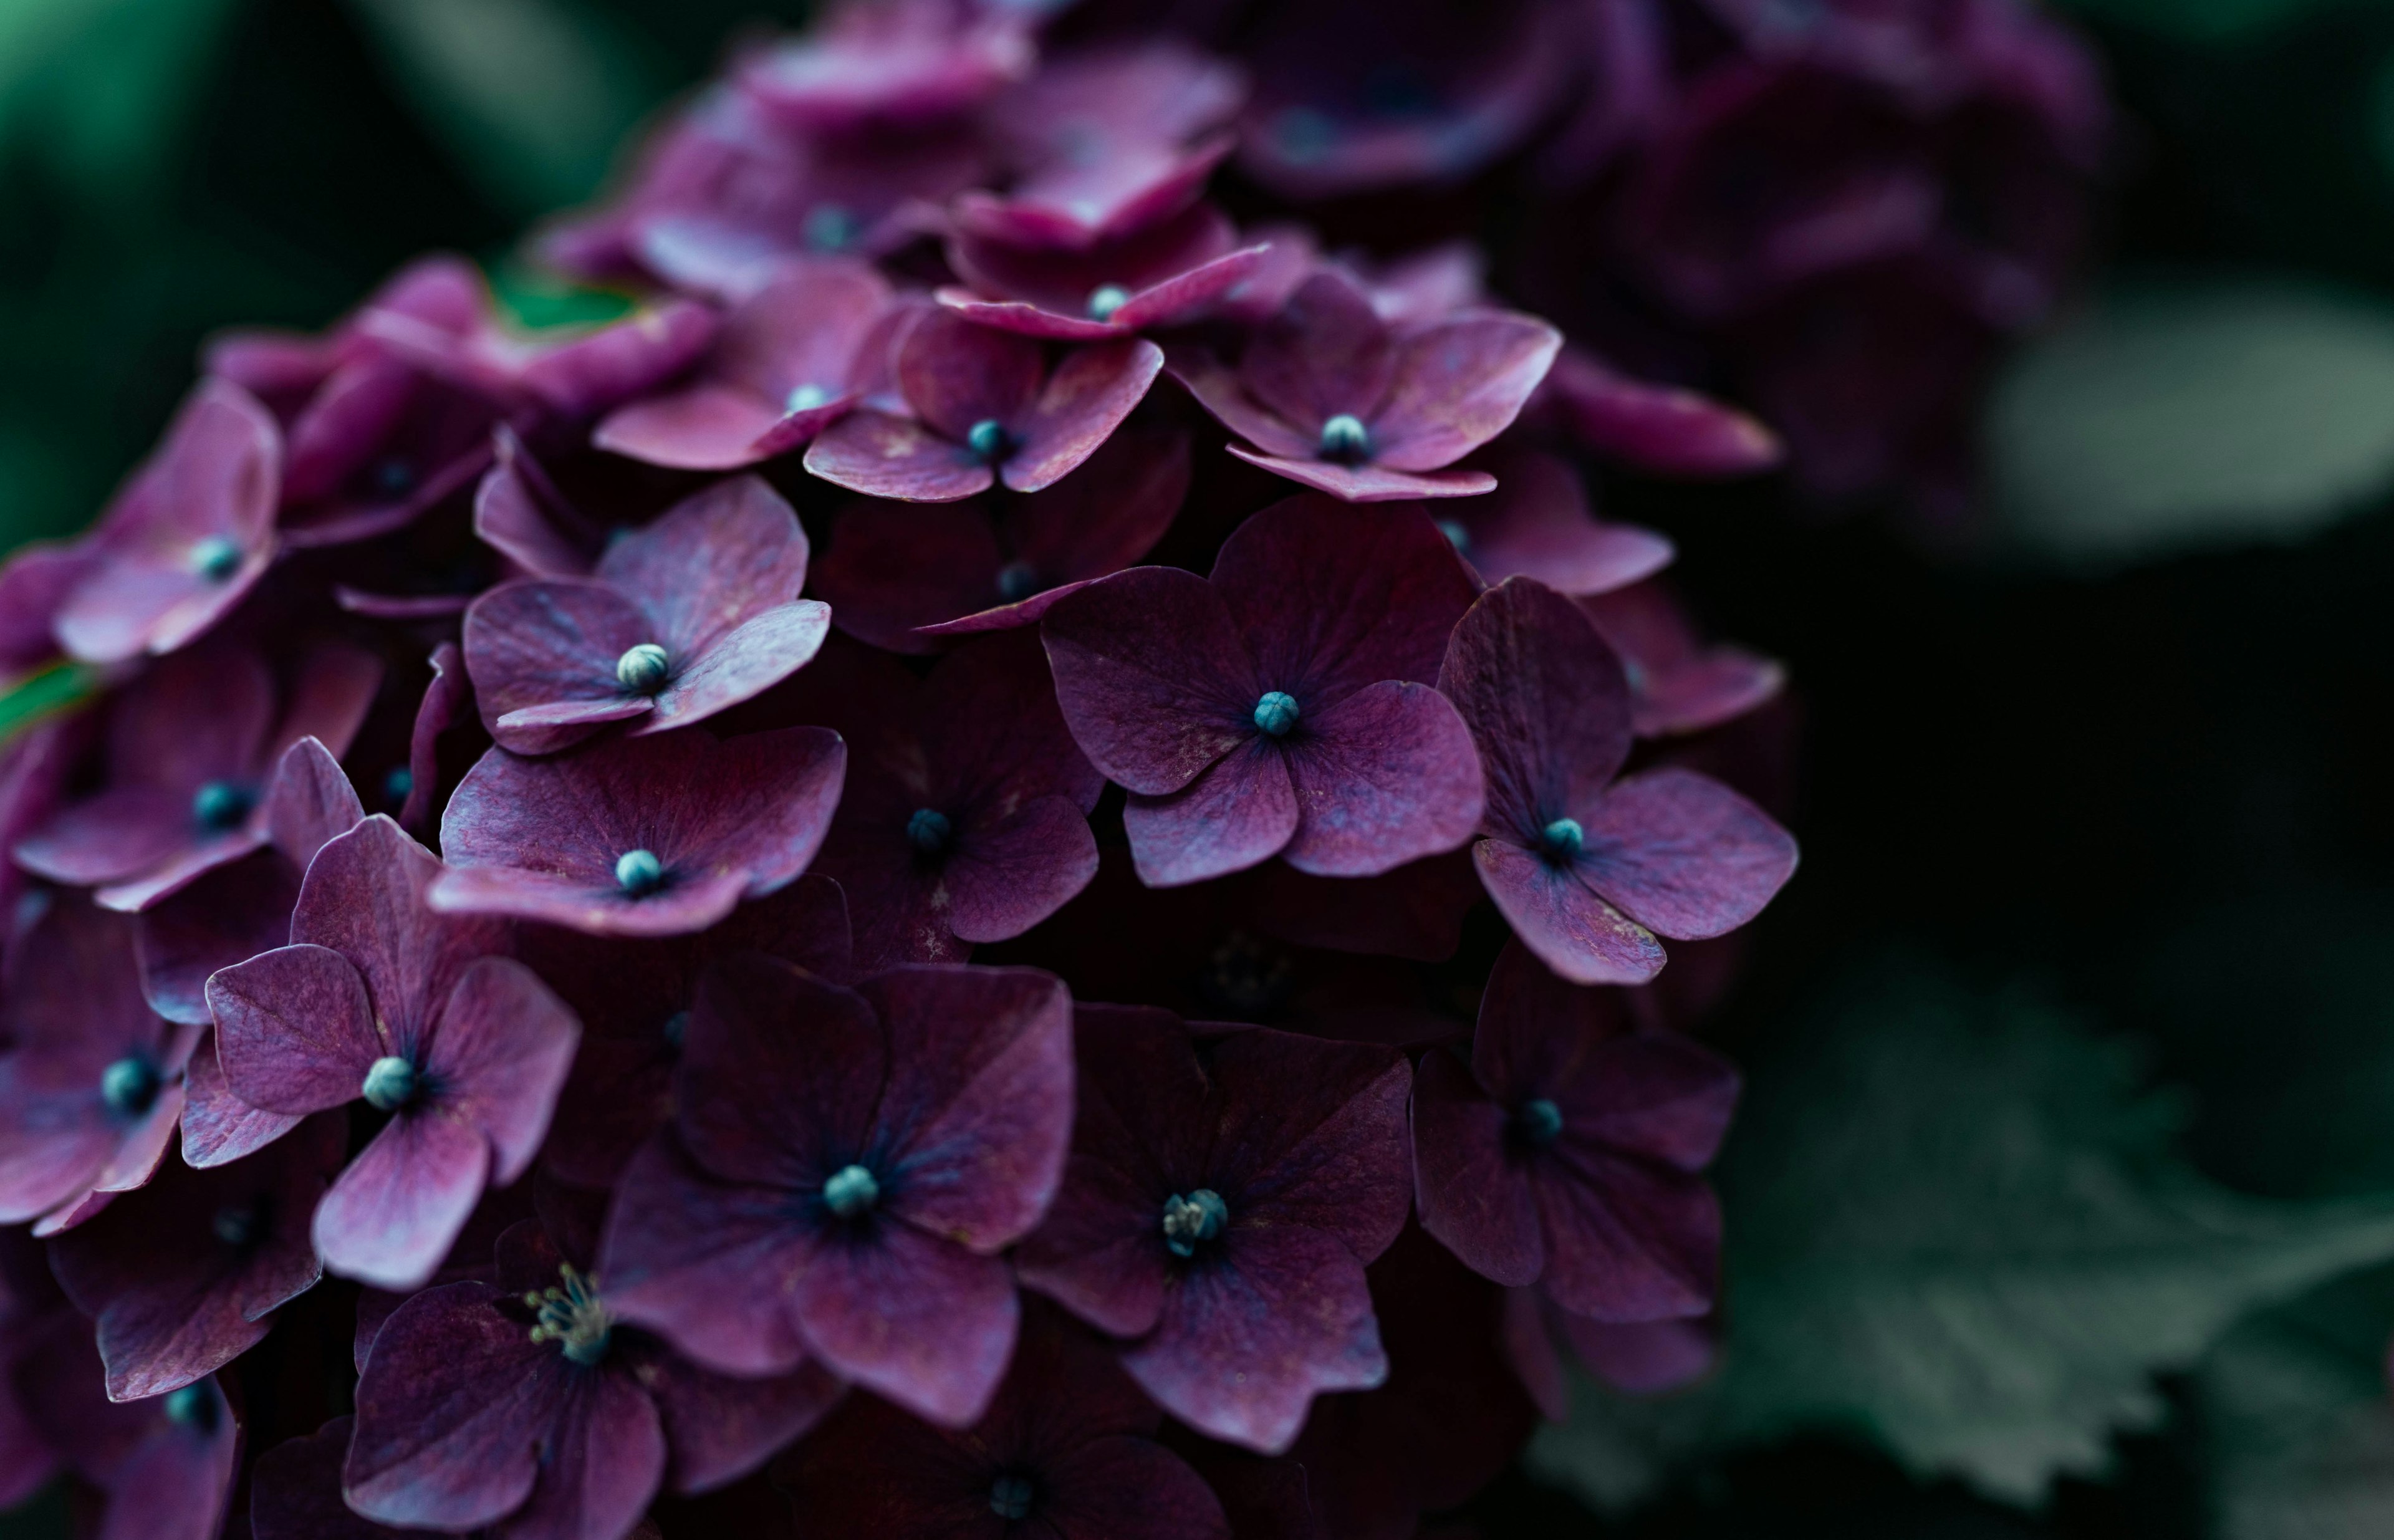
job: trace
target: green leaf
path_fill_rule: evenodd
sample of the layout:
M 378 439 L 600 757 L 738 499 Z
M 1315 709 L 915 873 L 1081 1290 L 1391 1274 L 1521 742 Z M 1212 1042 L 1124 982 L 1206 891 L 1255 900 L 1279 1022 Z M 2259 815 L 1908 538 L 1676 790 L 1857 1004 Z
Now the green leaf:
M 2394 1269 L 2381 1269 L 2339 1282 L 2292 1305 L 2256 1316 L 2225 1336 L 2205 1359 L 2193 1381 L 2207 1457 L 2214 1534 L 2220 1540 L 2381 1540 L 2394 1533 L 2394 1402 L 2387 1384 L 2387 1344 L 2394 1329 Z
M 0 686 L 0 747 L 37 724 L 88 703 L 98 695 L 102 685 L 97 672 L 82 665 L 61 661 Z
M 663 92 L 637 47 L 599 14 L 568 0 L 350 0 L 381 49 L 397 86 L 432 130 L 446 141 L 465 170 L 493 197 L 528 214 L 586 198 L 600 183 L 618 143 Z
M 2255 34 L 2330 7 L 2348 4 L 2348 0 L 2064 0 L 2059 8 L 2093 20 L 2130 25 L 2188 42 L 2217 44 L 2248 39 Z
M 1608 1508 L 1634 1503 L 1674 1475 L 1736 1447 L 1806 1429 L 1842 1431 L 1881 1445 L 1917 1472 L 1956 1474 L 1991 1495 L 2033 1502 L 2057 1472 L 2101 1473 L 2114 1430 L 2151 1427 L 2164 1413 L 2152 1375 L 2190 1366 L 2236 1317 L 2394 1252 L 2394 1199 L 2292 1204 L 2243 1197 L 2203 1179 L 2173 1152 L 2183 1103 L 2146 1088 L 2136 1054 L 2017 993 L 1982 997 L 1903 968 L 1797 1028 L 1751 1068 L 1749 1098 L 1717 1177 L 1728 1218 L 1728 1346 L 1721 1373 L 1691 1392 L 1640 1404 L 1582 1385 L 1571 1422 L 1543 1433 L 1531 1453 L 1534 1468 Z
M 2372 502 L 2394 482 L 2394 307 L 2372 296 L 2311 284 L 2243 280 L 2125 284 L 2019 354 L 1990 400 L 1985 433 L 1992 491 L 2008 534 L 2026 548 L 2098 566 L 2204 547 L 2300 538 Z
M 213 43 L 232 9 L 232 0 L 0 0 L 0 138 L 31 145 L 68 181 L 93 196 L 137 204 L 175 143 L 178 127 L 213 56 Z

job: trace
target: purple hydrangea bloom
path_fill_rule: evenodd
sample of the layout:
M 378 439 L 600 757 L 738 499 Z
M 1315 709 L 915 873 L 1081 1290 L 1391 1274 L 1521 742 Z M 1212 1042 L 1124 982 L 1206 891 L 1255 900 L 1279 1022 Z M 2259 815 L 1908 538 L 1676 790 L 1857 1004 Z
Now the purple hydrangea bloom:
M 1796 842 L 1767 815 L 1721 783 L 1690 771 L 1668 767 L 1617 780 L 1632 744 L 1629 690 L 1619 661 L 1587 615 L 1573 601 L 1527 578 L 1514 578 L 1483 595 L 1455 630 L 1439 686 L 1469 724 L 1487 768 L 1486 819 L 1474 854 L 1484 884 L 1519 937 L 1555 972 L 1582 983 L 1639 983 L 1654 976 L 1665 960 L 1656 934 L 1687 941 L 1720 935 L 1751 920 L 1794 873 Z
M 528 760 L 493 747 L 454 792 L 442 819 L 442 845 L 450 864 L 429 894 L 435 908 L 453 915 L 510 915 L 561 925 L 597 935 L 659 936 L 695 932 L 719 921 L 744 899 L 762 898 L 793 881 L 816 855 L 839 797 L 847 750 L 835 732 L 795 727 L 717 741 L 702 727 L 643 738 L 615 738 L 567 756 Z
M 226 1394 L 213 1376 L 160 1396 L 120 1404 L 105 1397 L 102 1369 L 90 1324 L 69 1310 L 54 1316 L 15 1365 L 16 1392 L 41 1414 L 41 1430 L 65 1469 L 99 1492 L 103 1506 L 88 1533 L 94 1540 L 216 1540 L 221 1532 L 240 1464 L 242 1429 Z
M 350 1507 L 388 1525 L 485 1532 L 498 1540 L 546 1540 L 622 1535 L 632 1530 L 661 1485 L 693 1493 L 735 1481 L 816 1421 L 837 1400 L 840 1385 L 811 1363 L 769 1377 L 736 1379 L 707 1372 L 615 1317 L 604 1282 L 535 1220 L 513 1226 L 499 1238 L 497 1283 L 465 1281 L 428 1289 L 405 1302 L 381 1325 L 357 1387 L 357 1418 L 342 1477 Z
M 1208 1435 L 1270 1454 L 1290 1446 L 1317 1392 L 1374 1387 L 1388 1373 L 1363 1272 L 1402 1229 L 1410 1205 L 1404 1111 L 1413 1075 L 1404 1055 L 1388 1048 L 1336 1043 L 1261 1028 L 1236 1030 L 1199 1050 L 1188 1029 L 1167 1012 L 1144 1007 L 1081 1007 L 1076 1014 L 1077 1106 L 1072 1153 L 1053 1213 L 1023 1247 L 1018 1261 L 1024 1282 L 1125 1343 L 1122 1362 L 1142 1388 L 1171 1414 Z
M 637 737 L 701 721 L 769 688 L 812 659 L 830 625 L 828 606 L 798 597 L 806 577 L 808 542 L 790 506 L 759 478 L 745 475 L 716 483 L 681 503 L 653 523 L 611 543 L 590 579 L 542 578 L 503 584 L 474 601 L 463 622 L 464 656 L 482 720 L 500 747 L 523 756 L 554 753 L 617 722 Z
M 948 261 L 971 287 L 940 289 L 939 303 L 978 323 L 1033 337 L 1069 341 L 1102 341 L 1190 322 L 1236 295 L 1267 263 L 1267 244 L 1241 245 L 1228 218 L 1209 204 L 1198 204 L 1173 217 L 1082 249 L 1056 250 L 1015 244 L 989 236 L 968 222 L 949 239 Z
M 477 313 L 462 327 L 452 318 L 431 319 L 388 309 L 372 310 L 361 317 L 360 327 L 380 349 L 430 378 L 500 404 L 512 415 L 527 413 L 585 422 L 683 374 L 706 354 L 720 322 L 712 309 L 693 301 L 673 297 L 621 319 L 584 328 L 521 335 L 501 320 L 489 295 L 477 284 Z
M 515 1181 L 536 1154 L 580 1032 L 572 1014 L 509 950 L 509 928 L 502 921 L 439 915 L 425 902 L 441 864 L 387 817 L 375 816 L 324 846 L 309 868 L 292 923 L 292 943 L 216 974 L 206 986 L 224 1079 L 240 1100 L 264 1111 L 296 1117 L 362 1100 L 391 1117 L 317 1205 L 313 1237 L 329 1269 L 385 1287 L 414 1287 L 433 1274 L 486 1185 Z
M 756 464 L 801 446 L 852 407 L 881 367 L 869 343 L 888 340 L 883 324 L 892 306 L 891 287 L 874 269 L 851 260 L 820 259 L 794 263 L 729 311 L 708 357 L 685 385 L 621 405 L 599 423 L 591 439 L 597 447 L 657 465 L 687 469 L 729 470 Z
M 87 541 L 90 566 L 59 603 L 52 620 L 57 641 L 67 653 L 85 662 L 108 663 L 178 651 L 211 628 L 249 592 L 274 557 L 283 454 L 282 437 L 272 418 L 251 395 L 227 381 L 209 379 L 194 388 L 153 455 L 130 480 Z
M 346 1156 L 346 1130 L 340 1118 L 319 1115 L 264 1152 L 204 1172 L 168 1160 L 154 1181 L 51 1243 L 52 1264 L 61 1285 L 75 1307 L 95 1319 L 110 1398 L 128 1402 L 167 1393 L 210 1375 L 266 1336 L 275 1310 L 317 1283 L 322 1270 L 309 1232 L 309 1218 Z
M 986 1415 L 969 1428 L 953 1431 L 926 1424 L 882 1401 L 860 1395 L 777 1468 L 804 1534 L 873 1536 L 897 1540 L 1005 1540 L 1029 1532 L 1063 1540 L 1229 1540 L 1232 1533 L 1221 1505 L 1204 1479 L 1157 1440 L 1163 1419 L 1151 1402 L 1127 1379 L 1107 1348 L 1049 1308 L 1029 1310 L 1012 1364 Z
M 141 997 L 130 920 L 93 906 L 76 894 L 42 894 L 20 903 L 0 978 L 0 1224 L 39 1219 L 42 1231 L 65 1228 L 96 1212 L 108 1194 L 138 1188 L 149 1180 L 167 1148 L 184 1103 L 183 1073 L 199 1029 L 166 1022 Z
M 146 908 L 201 875 L 265 847 L 272 837 L 267 809 L 268 783 L 290 744 L 313 736 L 336 757 L 347 750 L 381 681 L 380 665 L 370 655 L 336 644 L 314 648 L 300 662 L 287 690 L 281 692 L 264 658 L 245 644 L 218 642 L 168 658 L 140 676 L 113 704 L 109 728 L 106 783 L 99 793 L 63 807 L 16 843 L 17 863 L 55 883 L 99 887 L 98 900 L 107 907 L 129 911 Z
M 948 1426 L 967 1426 L 985 1413 L 1014 1347 L 1019 1308 L 1004 1252 L 1039 1221 L 1062 1175 L 1073 1099 L 1069 998 L 1054 978 L 1024 969 L 901 967 L 844 989 L 783 964 L 755 957 L 721 964 L 702 985 L 677 1079 L 677 1122 L 637 1155 L 617 1193 L 599 1262 L 620 1316 L 658 1331 L 698 1362 L 730 1375 L 783 1374 L 808 1357 L 926 1417 Z
M 1000 480 L 1014 492 L 1033 493 L 1059 481 L 1090 457 L 1145 396 L 1164 361 L 1162 351 L 1149 341 L 1127 338 L 1070 349 L 1051 365 L 1040 342 L 980 325 L 946 310 L 934 310 L 916 322 L 898 348 L 896 382 L 911 417 L 868 408 L 852 412 L 815 439 L 803 462 L 809 472 L 854 492 L 911 502 L 948 502 L 984 493 Z
M 847 902 L 837 883 L 811 873 L 772 895 L 743 904 L 721 922 L 692 935 L 647 940 L 598 937 L 546 926 L 526 927 L 520 938 L 520 955 L 577 1011 L 585 1031 L 542 1158 L 544 1168 L 568 1182 L 601 1191 L 612 1187 L 639 1144 L 672 1118 L 674 1073 L 704 971 L 717 960 L 751 952 L 783 959 L 835 981 L 846 981 L 854 970 Z
M 1777 662 L 1734 646 L 1703 644 L 1690 623 L 1661 582 L 1648 581 L 1583 597 L 1580 603 L 1620 657 L 1631 692 L 1632 728 L 1642 738 L 1692 734 L 1740 717 L 1777 696 L 1784 686 L 1784 668 Z
M 801 686 L 792 710 L 839 731 L 851 750 L 847 786 L 814 870 L 839 882 L 847 895 L 860 967 L 871 969 L 906 962 L 961 962 L 975 944 L 1006 941 L 1045 919 L 1085 887 L 1098 867 L 1098 849 L 1086 821 L 1105 783 L 1064 728 L 1037 636 L 1025 630 L 980 640 L 946 658 L 920 681 L 894 661 L 862 648 L 844 648 Z
M 833 623 L 847 634 L 886 650 L 902 652 L 932 652 L 946 638 L 1033 625 L 1064 594 L 1140 559 L 1169 529 L 1187 494 L 1190 472 L 1188 437 L 1175 429 L 1128 428 L 1112 437 L 1078 474 L 1027 498 L 997 495 L 936 506 L 857 502 L 837 514 L 828 547 L 813 571 L 814 588 L 833 605 Z
M 1637 526 L 1600 521 L 1593 516 L 1580 477 L 1568 461 L 1526 449 L 1502 456 L 1498 491 L 1488 496 L 1441 505 L 1438 525 L 1483 581 L 1493 584 L 1516 575 L 1531 577 L 1567 594 L 1603 594 L 1650 576 L 1673 561 L 1677 550 L 1666 537 Z
M 1322 875 L 1371 875 L 1466 841 L 1482 799 L 1479 766 L 1455 710 L 1428 684 L 1449 633 L 1469 601 L 1472 582 L 1444 537 L 1418 512 L 1357 509 L 1321 496 L 1297 496 L 1256 514 L 1224 544 L 1209 581 L 1173 568 L 1136 568 L 1072 593 L 1048 610 L 1042 625 L 1065 719 L 1091 761 L 1132 794 L 1124 821 L 1142 879 L 1155 886 L 1192 882 L 1249 867 L 1280 853 L 1297 869 Z
M 1718 1204 L 1697 1173 L 1712 1160 L 1727 1129 L 1740 1085 L 1734 1069 L 1713 1053 L 1676 1033 L 1633 1031 L 1618 991 L 1579 987 L 1559 979 L 1518 942 L 1500 956 L 1484 994 L 1468 1062 L 1445 1048 L 1426 1055 L 1416 1079 L 1413 1135 L 1417 1190 L 1423 1227 L 1482 1275 L 1514 1287 L 1535 1283 L 1569 1314 L 1623 1323 L 1700 1316 L 1713 1306 L 1720 1231 Z
M 1281 312 L 1255 332 L 1234 370 L 1197 349 L 1175 351 L 1172 370 L 1204 406 L 1248 444 L 1231 444 L 1233 455 L 1350 502 L 1475 495 L 1493 490 L 1496 480 L 1484 471 L 1445 468 L 1509 427 L 1545 375 L 1561 345 L 1560 334 L 1534 318 L 1499 310 L 1467 310 L 1414 330 L 1399 330 L 1381 319 L 1361 289 L 1344 274 L 1325 270 L 1306 280 Z

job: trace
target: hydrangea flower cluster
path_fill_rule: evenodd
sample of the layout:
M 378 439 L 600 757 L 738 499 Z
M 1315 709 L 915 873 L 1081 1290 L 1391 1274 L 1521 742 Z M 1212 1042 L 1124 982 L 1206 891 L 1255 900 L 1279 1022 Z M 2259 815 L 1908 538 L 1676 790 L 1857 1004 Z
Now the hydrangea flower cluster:
M 430 1530 L 543 1540 L 666 1533 L 685 1494 L 792 1504 L 803 1533 L 1215 1540 L 1232 1535 L 1405 1536 L 1495 1474 L 1561 1393 L 1557 1344 L 1626 1390 L 1677 1384 L 1709 1363 L 1721 1221 L 1703 1175 L 1728 1128 L 1737 1073 L 1686 1033 L 1734 962 L 1727 942 L 1790 878 L 1775 664 L 1705 639 L 1661 581 L 1671 542 L 1594 511 L 1591 463 L 1687 477 L 1758 471 L 1782 453 L 1761 423 L 1497 299 L 1479 246 L 1387 238 L 1383 192 L 1431 209 L 1495 176 L 1626 184 L 1692 314 L 1887 251 L 1854 233 L 1925 219 L 1991 76 L 2027 87 L 2058 44 L 2008 5 L 1517 4 L 1480 12 L 1293 3 L 1233 26 L 1208 6 L 1048 14 L 989 0 L 852 0 L 803 36 L 758 41 L 655 132 L 612 198 L 539 237 L 546 261 L 629 296 L 620 320 L 526 333 L 458 259 L 417 263 L 322 336 L 228 336 L 162 444 L 88 536 L 0 569 L 0 665 L 72 671 L 92 698 L 0 745 L 0 1501 L 65 1472 L 98 1494 L 103 1534 L 207 1540 L 242 1502 L 257 1540 Z M 1784 93 L 1914 93 L 1831 145 L 1766 126 Z M 2002 258 L 1920 228 L 1917 255 L 2006 280 Z M 1730 230 L 1707 196 L 1782 221 Z

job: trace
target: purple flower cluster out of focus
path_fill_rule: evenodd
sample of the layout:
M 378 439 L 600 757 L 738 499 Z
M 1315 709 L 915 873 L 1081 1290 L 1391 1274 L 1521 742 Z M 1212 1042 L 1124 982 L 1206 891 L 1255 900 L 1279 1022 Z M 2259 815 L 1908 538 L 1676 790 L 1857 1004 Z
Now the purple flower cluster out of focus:
M 1592 471 L 1726 478 L 1780 466 L 1824 494 L 1950 491 L 1977 375 L 2062 281 L 2102 127 L 2086 59 L 2014 0 L 1506 0 L 1490 6 L 849 0 L 802 36 L 756 39 L 653 131 L 609 199 L 539 233 L 542 260 L 631 297 L 621 320 L 527 332 L 458 259 L 420 261 L 322 336 L 228 335 L 162 443 L 87 536 L 0 568 L 0 676 L 73 667 L 95 696 L 0 745 L 0 1503 L 70 1476 L 111 1537 L 291 1539 L 433 1531 L 555 1540 L 657 1533 L 652 1504 L 762 1493 L 809 1535 L 1402 1539 L 1494 1476 L 1564 1397 L 1561 1353 L 1626 1394 L 1680 1385 L 1710 1366 L 1722 1222 L 1703 1173 L 1730 1127 L 1738 1073 L 1690 1033 L 1736 966 L 1736 937 L 1795 873 L 1780 667 L 1703 635 L 1664 580 L 1671 542 L 1597 512 Z

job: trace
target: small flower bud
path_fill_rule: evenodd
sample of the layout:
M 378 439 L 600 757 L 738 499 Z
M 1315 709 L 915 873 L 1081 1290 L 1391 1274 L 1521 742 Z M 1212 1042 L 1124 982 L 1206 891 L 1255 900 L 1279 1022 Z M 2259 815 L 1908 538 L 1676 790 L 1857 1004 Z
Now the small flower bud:
M 235 543 L 226 537 L 211 535 L 195 542 L 189 554 L 190 568 L 193 573 L 209 582 L 224 582 L 233 576 L 242 565 L 243 553 Z
M 1118 284 L 1107 283 L 1096 287 L 1087 297 L 1085 308 L 1088 318 L 1100 322 L 1107 322 L 1130 299 L 1131 295 L 1125 288 Z
M 156 1069 L 145 1059 L 128 1056 L 110 1063 L 102 1073 L 100 1086 L 101 1099 L 108 1109 L 120 1116 L 138 1117 L 147 1112 L 154 1105 L 163 1082 Z
M 1554 860 L 1566 861 L 1577 858 L 1585 847 L 1585 834 L 1582 825 L 1575 820 L 1564 816 L 1549 823 L 1542 832 L 1541 838 L 1546 852 Z
M 191 807 L 192 819 L 204 830 L 220 833 L 238 827 L 247 816 L 253 805 L 253 797 L 246 789 L 231 782 L 219 780 L 205 783 L 194 793 Z
M 881 1192 L 874 1174 L 862 1165 L 851 1164 L 835 1172 L 825 1183 L 822 1191 L 823 1200 L 835 1215 L 842 1218 L 850 1218 L 868 1211 L 877 1204 Z
M 1450 518 L 1442 518 L 1436 520 L 1436 527 L 1457 552 L 1467 554 L 1471 545 L 1467 529 L 1460 520 Z
M 393 1112 L 414 1099 L 418 1090 L 418 1073 L 412 1061 L 402 1057 L 384 1056 L 371 1064 L 363 1079 L 361 1095 L 376 1111 Z
M 847 208 L 837 204 L 826 203 L 816 206 L 808 213 L 802 224 L 802 233 L 807 244 L 817 251 L 835 252 L 846 249 L 857 237 L 856 220 Z
M 1004 458 L 1014 448 L 1011 437 L 1004 425 L 995 419 L 983 419 L 971 425 L 967 435 L 967 444 L 973 454 L 984 461 L 993 463 Z
M 1338 414 L 1325 420 L 1321 430 L 1319 453 L 1322 459 L 1340 463 L 1351 464 L 1368 459 L 1373 452 L 1370 431 L 1357 416 L 1348 414 Z
M 792 415 L 814 410 L 823 405 L 832 399 L 833 392 L 819 385 L 809 383 L 797 386 L 789 392 L 784 403 L 785 414 Z
M 1030 597 L 1040 589 L 1037 572 L 1028 561 L 1018 559 L 1007 563 L 997 573 L 996 585 L 1000 597 L 1009 603 L 1018 602 Z
M 1162 1224 L 1168 1250 L 1180 1258 L 1193 1257 L 1197 1244 L 1217 1238 L 1228 1223 L 1228 1209 L 1223 1198 L 1209 1189 L 1196 1189 L 1185 1197 L 1175 1195 L 1165 1200 Z
M 1029 1479 L 1019 1474 L 1007 1473 L 997 1477 L 991 1487 L 990 1505 L 992 1512 L 1002 1520 L 1011 1522 L 1026 1520 L 1032 1508 L 1035 1494 L 1034 1485 Z
M 1253 721 L 1258 730 L 1274 738 L 1283 737 L 1295 728 L 1300 717 L 1300 707 L 1294 697 L 1282 691 L 1273 691 L 1262 695 L 1253 712 Z
M 216 1406 L 204 1382 L 186 1385 L 167 1394 L 163 1400 L 162 1411 L 170 1423 L 203 1433 L 212 1432 L 216 1420 Z
M 1544 1149 L 1552 1145 L 1562 1131 L 1563 1120 L 1560 1108 L 1551 1099 L 1541 1098 L 1526 1101 L 1514 1112 L 1512 1129 L 1522 1142 L 1533 1149 Z
M 664 646 L 651 642 L 644 642 L 626 650 L 619 658 L 615 672 L 619 683 L 625 691 L 641 695 L 653 695 L 664 687 L 670 672 L 670 657 Z
M 916 851 L 925 854 L 938 854 L 946 849 L 953 836 L 953 822 L 943 813 L 929 808 L 915 809 L 909 819 L 906 831 L 909 842 Z
M 661 886 L 664 877 L 664 864 L 654 853 L 644 849 L 637 849 L 621 854 L 615 863 L 614 874 L 619 888 L 627 895 L 636 898 L 644 896 Z

